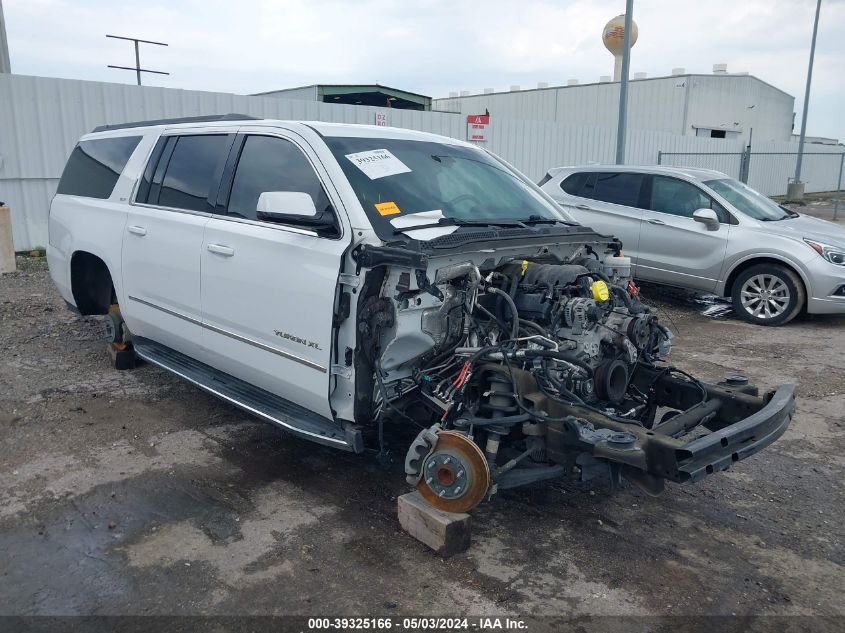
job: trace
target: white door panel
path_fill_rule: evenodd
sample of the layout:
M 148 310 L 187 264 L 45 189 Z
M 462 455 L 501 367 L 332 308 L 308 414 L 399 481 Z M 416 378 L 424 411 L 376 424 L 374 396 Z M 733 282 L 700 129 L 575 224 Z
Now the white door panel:
M 201 358 L 202 334 L 201 329 L 200 252 L 207 215 L 131 205 L 123 237 L 122 268 L 125 301 L 121 307 L 123 316 L 133 334 L 151 339 L 196 358 Z
M 332 323 L 338 275 L 345 243 L 271 225 L 213 217 L 207 224 L 201 252 L 204 341 L 210 365 L 327 417 L 332 417 L 328 399 L 332 343 Z

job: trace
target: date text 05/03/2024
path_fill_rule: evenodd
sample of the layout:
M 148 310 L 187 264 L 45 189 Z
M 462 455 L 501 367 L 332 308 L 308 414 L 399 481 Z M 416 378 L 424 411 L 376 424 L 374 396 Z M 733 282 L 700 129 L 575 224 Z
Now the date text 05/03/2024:
M 471 618 L 459 617 L 455 618 L 447 617 L 377 617 L 373 618 L 361 617 L 346 617 L 342 618 L 308 618 L 308 631 L 335 630 L 357 630 L 371 631 L 386 630 L 409 631 L 423 630 L 428 631 L 464 631 L 469 630 L 488 631 L 509 630 L 518 631 L 527 629 L 527 623 L 521 619 L 509 617 L 479 617 Z

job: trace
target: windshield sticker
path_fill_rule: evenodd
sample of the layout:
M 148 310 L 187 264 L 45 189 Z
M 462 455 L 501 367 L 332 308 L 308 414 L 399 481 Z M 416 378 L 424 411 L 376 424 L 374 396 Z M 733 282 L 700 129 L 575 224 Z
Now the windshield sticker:
M 372 150 L 345 155 L 347 158 L 366 175 L 372 180 L 403 173 L 412 172 L 409 168 L 397 158 L 387 149 Z
M 385 216 L 396 215 L 402 213 L 398 206 L 393 201 L 387 202 L 377 203 L 374 205 L 376 209 L 381 216 Z

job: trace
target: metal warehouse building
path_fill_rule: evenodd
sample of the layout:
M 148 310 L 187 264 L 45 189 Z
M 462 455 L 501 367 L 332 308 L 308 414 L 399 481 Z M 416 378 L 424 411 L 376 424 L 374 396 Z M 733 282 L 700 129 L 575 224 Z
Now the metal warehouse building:
M 638 73 L 629 85 L 628 108 L 628 129 L 661 131 L 686 136 L 748 140 L 753 133 L 753 141 L 790 141 L 794 118 L 794 97 L 779 89 L 749 74 L 728 74 L 722 64 L 714 66 L 714 74 L 688 74 L 677 68 L 670 77 L 644 78 Z M 581 125 L 613 128 L 617 123 L 620 83 L 607 81 L 581 85 L 571 80 L 570 85 L 521 90 L 515 85 L 510 92 L 493 92 L 488 89 L 482 94 L 454 93 L 448 98 L 435 99 L 432 106 L 434 110 L 470 115 L 488 111 L 492 118 L 550 121 L 565 125 Z
M 251 96 L 272 97 L 313 101 L 336 104 L 372 106 L 411 110 L 428 111 L 432 109 L 432 98 L 427 96 L 376 84 L 315 84 L 300 87 L 257 93 Z

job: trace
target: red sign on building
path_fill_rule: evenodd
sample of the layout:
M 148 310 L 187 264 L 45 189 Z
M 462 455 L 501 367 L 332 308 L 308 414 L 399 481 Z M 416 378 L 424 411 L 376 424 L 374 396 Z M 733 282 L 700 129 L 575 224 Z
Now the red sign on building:
M 490 120 L 490 114 L 483 114 L 481 115 L 467 115 L 467 140 L 477 142 L 486 142 L 488 139 L 488 128 Z

